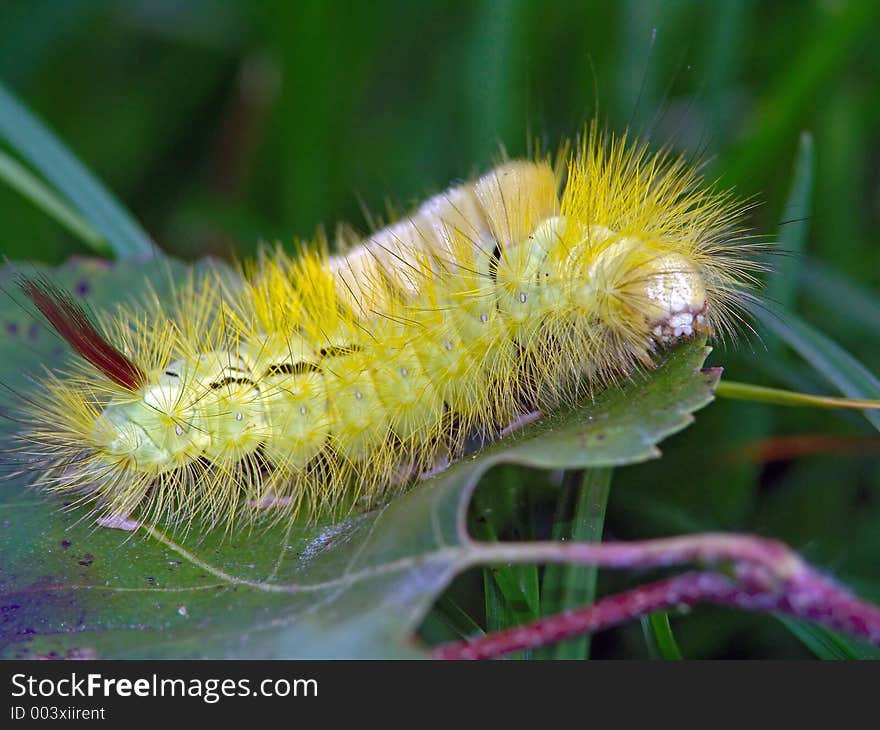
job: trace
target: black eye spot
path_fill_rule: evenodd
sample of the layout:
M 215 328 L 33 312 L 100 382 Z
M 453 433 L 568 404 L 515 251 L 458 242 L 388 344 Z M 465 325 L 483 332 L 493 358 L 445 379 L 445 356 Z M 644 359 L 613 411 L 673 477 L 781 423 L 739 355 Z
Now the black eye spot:
M 212 390 L 217 389 L 232 384 L 243 384 L 252 386 L 256 385 L 251 379 L 245 378 L 225 377 L 220 380 L 212 382 L 209 386 Z
M 491 253 L 489 264 L 489 274 L 493 283 L 497 282 L 497 276 L 498 268 L 501 258 L 501 249 L 500 244 L 496 244 Z
M 309 372 L 321 372 L 321 368 L 317 365 L 313 363 L 305 361 L 300 361 L 295 363 L 289 362 L 277 363 L 268 367 L 265 373 L 264 377 L 276 375 L 297 375 Z
M 346 346 L 333 346 L 321 349 L 319 354 L 323 357 L 334 357 L 343 356 L 361 351 L 360 347 L 356 345 L 350 345 Z

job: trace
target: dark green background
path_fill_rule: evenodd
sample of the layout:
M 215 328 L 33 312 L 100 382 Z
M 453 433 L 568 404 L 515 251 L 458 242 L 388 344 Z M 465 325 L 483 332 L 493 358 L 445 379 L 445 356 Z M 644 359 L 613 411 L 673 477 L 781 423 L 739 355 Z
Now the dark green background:
M 552 149 L 597 112 L 615 131 L 626 128 L 705 159 L 707 174 L 757 202 L 750 222 L 762 238 L 778 236 L 800 133 L 809 129 L 815 140 L 816 162 L 806 253 L 782 262 L 797 284 L 791 308 L 849 349 L 873 372 L 880 370 L 880 249 L 878 245 L 880 74 L 880 2 L 807 2 L 701 1 L 551 2 L 286 2 L 5 0 L 0 7 L 0 76 L 125 202 L 166 251 L 185 258 L 252 252 L 260 240 L 292 241 L 343 220 L 367 229 L 363 208 L 381 216 L 389 203 L 398 209 L 492 164 L 502 146 L 512 155 L 523 154 L 535 140 Z M 867 596 L 880 601 L 880 502 L 877 435 L 861 416 L 796 411 L 746 404 L 719 403 L 699 415 L 696 426 L 667 443 L 661 462 L 620 470 L 614 475 L 606 536 L 630 538 L 706 529 L 741 529 L 782 538 Z M 798 641 L 773 619 L 707 609 L 672 624 L 687 656 L 807 656 Z M 0 187 L 1 252 L 10 258 L 57 262 L 88 251 L 17 194 Z M 748 335 L 712 355 L 712 363 L 727 365 L 727 377 L 825 392 L 832 389 L 772 340 Z M 743 456 L 743 447 L 793 433 L 844 438 L 801 457 L 768 462 Z M 608 634 L 594 645 L 599 656 L 644 656 L 646 650 L 636 627 Z M 600 590 L 613 589 L 620 578 L 604 575 Z

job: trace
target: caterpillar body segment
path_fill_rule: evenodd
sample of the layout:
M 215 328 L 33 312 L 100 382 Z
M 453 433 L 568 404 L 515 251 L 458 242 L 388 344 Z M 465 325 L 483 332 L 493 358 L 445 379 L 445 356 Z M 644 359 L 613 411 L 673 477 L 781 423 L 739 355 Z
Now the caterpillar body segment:
M 119 313 L 92 333 L 80 321 L 74 331 L 102 340 L 110 360 L 128 373 L 118 378 L 80 350 L 65 374 L 50 374 L 43 383 L 45 397 L 26 414 L 32 425 L 21 448 L 44 465 L 43 484 L 51 491 L 88 500 L 102 519 L 138 518 L 188 524 L 195 518 L 228 527 L 263 513 L 277 519 L 302 512 L 311 516 L 350 508 L 359 498 L 373 503 L 457 456 L 470 436 L 490 437 L 531 411 L 547 412 L 652 364 L 655 351 L 688 337 L 727 329 L 755 278 L 754 248 L 734 242 L 741 209 L 727 195 L 706 189 L 686 162 L 591 133 L 561 171 L 544 161 L 509 161 L 480 178 L 429 199 L 411 215 L 374 233 L 358 245 L 332 256 L 313 250 L 293 259 L 275 248 L 242 267 L 243 290 L 234 294 L 209 281 L 185 287 L 174 306 L 157 304 L 148 315 Z M 27 293 L 45 312 L 59 296 L 39 287 Z

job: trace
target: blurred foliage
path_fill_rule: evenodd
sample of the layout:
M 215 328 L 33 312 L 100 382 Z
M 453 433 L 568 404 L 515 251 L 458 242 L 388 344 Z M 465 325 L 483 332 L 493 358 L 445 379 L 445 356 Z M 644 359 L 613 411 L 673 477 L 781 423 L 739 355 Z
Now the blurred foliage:
M 164 250 L 184 258 L 251 253 L 262 239 L 292 242 L 345 219 L 365 231 L 373 220 L 489 166 L 504 147 L 511 156 L 558 145 L 597 112 L 611 129 L 632 131 L 705 159 L 706 174 L 756 201 L 750 222 L 760 237 L 786 240 L 786 226 L 800 219 L 803 254 L 778 259 L 788 281 L 773 290 L 789 309 L 836 340 L 876 373 L 880 368 L 880 249 L 878 245 L 880 128 L 880 4 L 874 0 L 756 0 L 481 1 L 332 3 L 324 1 L 164 0 L 5 0 L 0 7 L 0 77 L 127 205 Z M 605 526 L 605 538 L 633 538 L 705 529 L 749 530 L 785 540 L 869 598 L 880 601 L 880 471 L 875 430 L 858 414 L 811 412 L 724 401 L 701 413 L 696 426 L 668 441 L 662 461 L 615 471 Z M 686 618 L 671 616 L 672 629 L 684 657 L 808 655 L 794 634 L 774 620 L 706 608 Z M 739 342 L 720 346 L 710 359 L 736 379 L 829 393 L 830 387 L 768 333 L 746 333 Z M 0 187 L 3 255 L 57 263 L 86 249 L 48 217 L 9 188 Z M 787 204 L 801 132 L 811 131 L 815 158 L 811 206 L 800 215 Z M 641 628 L 636 624 L 593 638 L 594 656 L 649 656 Z M 460 578 L 441 604 L 484 620 L 481 575 Z M 546 504 L 530 510 L 528 534 L 549 536 L 553 510 L 546 486 L 518 496 L 532 505 L 540 491 Z M 519 509 L 507 508 L 494 529 L 501 538 L 523 533 Z M 779 437 L 822 436 L 796 456 L 782 448 Z M 435 616 L 430 627 L 435 639 L 458 635 Z M 623 577 L 603 572 L 598 592 L 622 586 Z

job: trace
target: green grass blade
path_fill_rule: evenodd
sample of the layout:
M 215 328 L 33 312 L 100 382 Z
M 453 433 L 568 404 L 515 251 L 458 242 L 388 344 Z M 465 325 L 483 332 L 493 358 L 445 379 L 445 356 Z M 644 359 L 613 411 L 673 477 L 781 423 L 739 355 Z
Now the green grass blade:
M 784 255 L 775 267 L 774 275 L 768 283 L 767 297 L 788 310 L 794 310 L 795 298 L 802 262 L 802 257 L 808 232 L 815 159 L 814 146 L 812 136 L 807 132 L 803 132 L 800 138 L 789 195 L 783 211 L 778 241 L 778 248 Z
M 725 179 L 732 184 L 754 181 L 773 170 L 778 161 L 780 153 L 787 148 L 786 142 L 799 128 L 804 117 L 820 98 L 825 89 L 837 79 L 841 69 L 851 62 L 853 52 L 873 34 L 880 7 L 874 0 L 854 0 L 841 6 L 840 11 L 831 15 L 827 23 L 817 23 L 773 81 L 757 106 L 747 127 L 741 133 L 741 141 L 728 149 L 720 166 L 725 172 Z
M 520 0 L 501 2 L 494 0 L 484 0 L 474 5 L 474 28 L 480 30 L 472 35 L 467 66 L 467 107 L 471 120 L 470 137 L 474 144 L 473 153 L 474 159 L 481 160 L 496 149 L 499 140 L 512 140 L 516 134 L 521 134 L 521 123 L 526 87 L 522 82 L 525 77 L 524 57 L 517 49 L 527 39 L 530 5 Z
M 731 100 L 730 89 L 741 76 L 747 58 L 740 50 L 748 40 L 755 13 L 755 0 L 716 0 L 707 20 L 707 27 L 703 42 L 703 73 L 705 88 L 705 98 L 704 107 L 707 119 L 706 129 L 719 130 L 712 135 L 729 133 L 731 122 L 730 106 Z
M 487 631 L 496 631 L 531 621 L 539 617 L 538 567 L 533 565 L 501 565 L 483 568 L 483 582 Z M 503 524 L 516 533 L 516 539 L 534 539 L 531 510 L 522 503 L 522 472 L 512 465 L 503 465 L 490 476 L 494 483 L 490 498 L 482 488 L 473 495 L 474 512 L 483 516 L 473 526 L 474 535 L 482 540 L 497 541 L 500 537 L 498 530 Z M 532 651 L 514 654 L 510 658 L 531 658 Z
M 851 355 L 835 342 L 789 312 L 784 312 L 765 302 L 761 307 L 752 308 L 753 314 L 767 331 L 772 332 L 796 352 L 817 372 L 849 398 L 880 400 L 880 380 Z M 864 416 L 880 431 L 880 413 L 873 410 L 863 410 Z
M 781 616 L 778 619 L 811 651 L 820 659 L 835 660 L 880 659 L 880 649 L 864 644 L 860 644 L 821 626 Z
M 839 318 L 852 324 L 866 340 L 877 340 L 880 334 L 877 324 L 880 320 L 880 297 L 847 277 L 831 269 L 822 262 L 807 258 L 802 271 L 802 282 L 807 291 L 819 301 L 833 302 L 835 313 Z
M 613 469 L 608 468 L 566 471 L 552 534 L 554 540 L 598 541 L 602 539 L 608 497 Z M 541 615 L 548 616 L 568 609 L 590 604 L 595 600 L 597 571 L 594 567 L 580 567 L 565 565 L 550 565 L 545 568 L 541 589 Z M 547 658 L 562 659 L 584 659 L 589 656 L 590 636 L 583 636 L 558 643 L 548 651 Z
M 652 658 L 671 660 L 681 660 L 683 657 L 672 632 L 667 612 L 658 612 L 643 617 L 641 621 L 643 632 L 651 654 Z
M 101 233 L 112 251 L 120 258 L 134 256 L 152 256 L 155 248 L 149 236 L 133 218 L 56 137 L 0 83 L 0 136 L 63 194 L 79 213 Z
M 102 235 L 77 213 L 73 210 L 42 181 L 16 160 L 0 149 L 0 180 L 5 182 L 24 197 L 99 254 L 106 256 L 112 253 Z
M 435 609 L 450 630 L 454 632 L 458 637 L 463 639 L 481 635 L 485 633 L 472 616 L 454 600 L 447 595 L 443 595 L 438 601 Z

